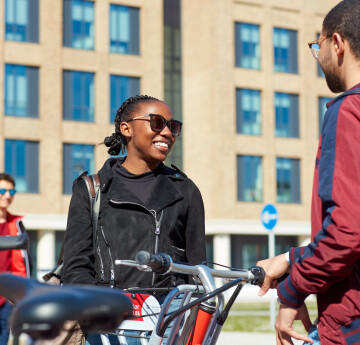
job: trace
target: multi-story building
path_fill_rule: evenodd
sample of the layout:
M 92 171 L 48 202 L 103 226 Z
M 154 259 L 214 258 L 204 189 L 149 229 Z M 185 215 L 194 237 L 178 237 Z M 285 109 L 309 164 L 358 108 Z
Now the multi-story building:
M 106 148 L 98 143 L 113 132 L 113 118 L 122 101 L 133 94 L 148 94 L 165 100 L 184 124 L 182 135 L 169 160 L 182 169 L 200 188 L 205 202 L 208 256 L 210 260 L 239 267 L 251 266 L 259 258 L 267 256 L 267 233 L 260 221 L 260 213 L 266 203 L 276 204 L 280 218 L 275 229 L 277 251 L 284 251 L 310 237 L 310 198 L 316 146 L 326 102 L 333 96 L 328 90 L 322 73 L 306 45 L 320 34 L 323 16 L 338 0 L 299 1 L 267 0 L 0 0 L 0 43 L 0 169 L 14 175 L 18 193 L 11 210 L 25 215 L 25 224 L 31 236 L 33 257 L 38 277 L 53 266 L 63 238 L 73 179 L 86 169 L 91 173 L 99 169 L 108 156 Z

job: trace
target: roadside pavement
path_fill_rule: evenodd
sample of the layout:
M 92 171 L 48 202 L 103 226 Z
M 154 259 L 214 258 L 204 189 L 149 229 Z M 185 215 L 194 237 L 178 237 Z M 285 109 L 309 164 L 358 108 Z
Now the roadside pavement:
M 229 332 L 221 331 L 218 341 L 216 345 L 276 345 L 275 333 L 267 333 L 245 332 Z M 20 345 L 29 345 L 29 343 L 26 336 L 23 336 L 20 342 Z M 297 340 L 293 340 L 294 345 L 302 345 L 302 342 Z M 8 345 L 12 345 L 12 339 L 10 339 Z
M 267 333 L 245 332 L 226 332 L 221 332 L 218 340 L 217 345 L 276 345 L 275 333 Z M 294 345 L 302 345 L 303 341 L 293 340 Z

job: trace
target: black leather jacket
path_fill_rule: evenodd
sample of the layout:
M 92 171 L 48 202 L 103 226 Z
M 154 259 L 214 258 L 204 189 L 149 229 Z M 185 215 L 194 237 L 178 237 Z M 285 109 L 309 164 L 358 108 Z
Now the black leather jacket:
M 175 262 L 188 262 L 192 264 L 198 264 L 205 260 L 205 234 L 203 201 L 199 190 L 191 180 L 182 174 L 161 164 L 154 189 L 147 203 L 147 207 L 126 188 L 120 175 L 114 173 L 112 168 L 119 158 L 109 158 L 99 172 L 101 183 L 101 197 L 95 249 L 93 246 L 93 232 L 91 223 L 89 198 L 85 183 L 81 178 L 75 180 L 73 186 L 73 193 L 70 205 L 64 245 L 64 266 L 62 279 L 64 283 L 108 285 L 119 288 L 140 287 L 170 287 L 186 281 L 184 277 L 171 275 L 160 276 L 149 272 L 140 272 L 135 268 L 115 265 L 114 260 L 119 259 L 133 259 L 138 251 L 145 250 L 151 253 L 162 252 L 170 254 Z

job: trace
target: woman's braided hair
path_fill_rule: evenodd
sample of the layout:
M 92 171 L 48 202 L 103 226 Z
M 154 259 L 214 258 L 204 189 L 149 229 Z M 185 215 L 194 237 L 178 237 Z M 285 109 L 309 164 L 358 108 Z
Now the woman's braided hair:
M 121 122 L 125 122 L 131 119 L 133 114 L 137 109 L 138 105 L 142 103 L 156 101 L 163 102 L 158 99 L 147 95 L 138 95 L 129 98 L 122 103 L 120 107 L 117 111 L 114 121 L 115 125 L 115 131 L 112 135 L 105 138 L 103 143 L 109 148 L 108 153 L 115 156 L 121 152 L 123 153 L 125 151 L 127 144 L 126 138 L 121 134 L 120 127 Z

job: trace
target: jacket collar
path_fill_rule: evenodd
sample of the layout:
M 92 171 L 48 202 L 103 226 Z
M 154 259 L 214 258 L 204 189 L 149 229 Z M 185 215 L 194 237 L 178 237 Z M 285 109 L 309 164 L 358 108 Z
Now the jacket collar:
M 147 204 L 147 208 L 152 209 L 158 212 L 179 200 L 183 199 L 183 194 L 176 185 L 175 181 L 180 180 L 184 180 L 184 177 L 182 176 L 176 171 L 167 167 L 161 163 L 159 169 L 159 174 L 152 193 Z M 115 176 L 112 167 L 118 162 L 122 163 L 126 158 L 110 158 L 99 172 L 100 179 L 102 184 L 101 188 L 104 193 L 108 191 L 107 196 L 108 199 L 121 203 L 133 203 L 143 205 L 141 201 L 132 193 L 126 188 L 124 183 L 121 178 Z

